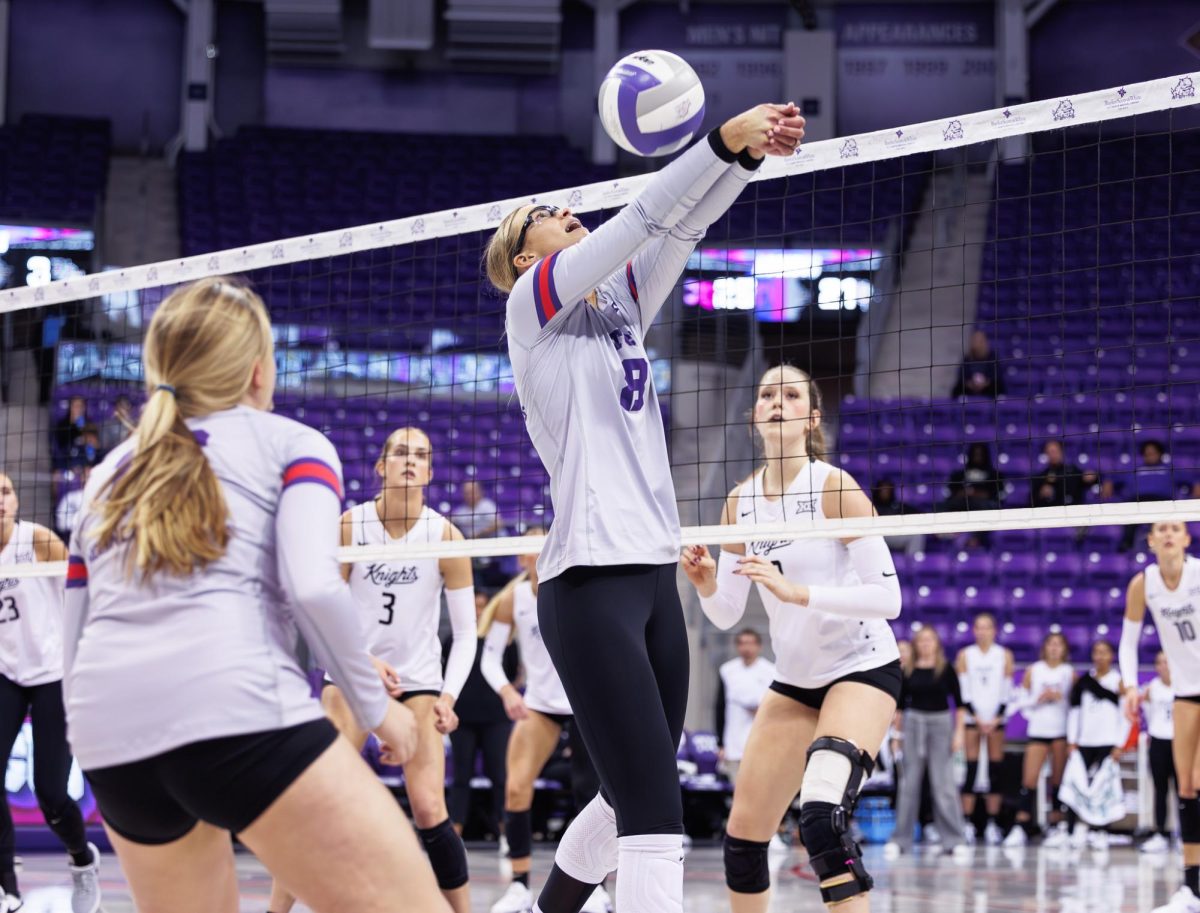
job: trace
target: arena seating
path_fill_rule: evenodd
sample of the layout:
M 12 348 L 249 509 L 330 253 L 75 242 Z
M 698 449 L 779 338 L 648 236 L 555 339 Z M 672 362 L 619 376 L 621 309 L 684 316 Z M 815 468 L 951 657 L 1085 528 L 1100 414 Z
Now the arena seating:
M 107 178 L 110 142 L 109 121 L 30 115 L 25 115 L 17 123 L 0 125 L 0 211 L 6 219 L 51 219 L 91 225 L 95 217 L 99 200 L 103 195 Z

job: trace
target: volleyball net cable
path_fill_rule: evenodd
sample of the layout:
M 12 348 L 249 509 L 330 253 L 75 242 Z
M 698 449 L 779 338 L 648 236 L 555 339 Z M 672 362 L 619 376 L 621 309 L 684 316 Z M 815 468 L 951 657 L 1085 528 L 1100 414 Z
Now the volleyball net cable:
M 1080 543 L 1122 544 L 1116 527 L 1200 516 L 1200 361 L 1200 118 L 1193 109 L 1199 72 L 806 144 L 786 159 L 768 158 L 745 193 L 698 246 L 647 339 L 684 526 L 681 545 L 880 535 L 942 541 L 1014 530 L 1071 530 Z M 416 425 L 431 437 L 434 472 L 427 502 L 450 515 L 471 481 L 492 501 L 501 535 L 424 545 L 402 542 L 342 549 L 343 562 L 460 556 L 491 558 L 539 552 L 544 536 L 520 534 L 553 519 L 547 476 L 525 432 L 503 336 L 504 301 L 482 277 L 480 254 L 507 212 L 533 202 L 606 218 L 634 197 L 652 175 L 618 176 L 541 193 L 268 241 L 256 239 L 320 210 L 311 224 L 329 224 L 331 198 L 352 218 L 355 194 L 398 194 L 424 182 L 451 182 L 467 195 L 478 182 L 452 163 L 424 178 L 373 170 L 421 137 L 345 138 L 350 154 L 327 136 L 257 135 L 181 162 L 181 212 L 188 238 L 227 244 L 222 250 L 0 291 L 0 313 L 50 314 L 91 330 L 56 344 L 51 426 L 63 426 L 72 397 L 89 413 L 75 430 L 107 421 L 118 396 L 144 400 L 140 334 L 155 306 L 178 285 L 227 273 L 245 277 L 267 303 L 276 330 L 277 410 L 326 432 L 343 458 L 347 503 L 365 502 L 380 490 L 375 465 L 391 429 Z M 761 373 L 782 361 L 805 368 L 822 389 L 828 458 L 889 509 L 882 517 L 716 525 L 725 496 L 758 465 L 747 418 Z M 54 467 L 55 486 L 22 506 L 22 516 L 50 524 L 54 505 L 82 483 L 78 444 L 8 425 L 9 474 Z M 523 164 L 520 142 L 470 166 L 502 173 Z M 7 577 L 63 575 L 65 563 L 4 566 Z M 1067 457 L 1058 473 L 1045 451 L 1055 439 Z M 533 173 L 552 181 L 558 173 L 549 165 Z

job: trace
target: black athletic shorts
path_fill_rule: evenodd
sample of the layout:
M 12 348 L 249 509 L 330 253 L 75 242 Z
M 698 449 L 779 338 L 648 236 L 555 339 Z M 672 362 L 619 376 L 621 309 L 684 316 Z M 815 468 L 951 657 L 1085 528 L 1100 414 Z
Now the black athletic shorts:
M 574 718 L 572 714 L 559 714 L 546 712 L 529 708 L 530 712 L 535 713 L 550 720 L 562 729 L 566 729 L 572 723 Z
M 885 665 L 867 670 L 851 673 L 828 684 L 817 688 L 803 688 L 775 681 L 769 686 L 771 690 L 813 709 L 819 710 L 829 690 L 835 685 L 845 682 L 854 682 L 866 684 L 883 691 L 897 701 L 901 693 L 902 679 L 902 670 L 899 660 L 894 660 Z
M 141 761 L 85 771 L 105 822 L 123 837 L 137 844 L 160 845 L 175 841 L 189 833 L 200 820 L 237 834 L 253 823 L 337 739 L 337 731 L 326 718 L 287 728 L 195 742 Z
M 1176 695 L 1174 699 L 1178 701 L 1184 701 L 1192 703 L 1200 704 L 1200 695 Z
M 1049 746 L 1057 742 L 1066 742 L 1066 736 L 1052 737 L 1027 736 L 1027 741 L 1030 743 L 1041 744 Z
M 399 697 L 393 699 L 399 702 L 404 703 L 413 698 L 420 696 L 425 696 L 440 697 L 441 693 L 440 691 L 429 689 L 421 689 L 403 692 Z M 326 678 L 322 678 L 320 687 L 322 692 L 327 687 L 334 686 L 335 683 Z

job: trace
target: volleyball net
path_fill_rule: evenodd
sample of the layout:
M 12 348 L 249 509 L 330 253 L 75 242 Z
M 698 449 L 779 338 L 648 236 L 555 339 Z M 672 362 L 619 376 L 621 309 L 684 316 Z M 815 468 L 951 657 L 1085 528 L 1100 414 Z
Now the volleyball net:
M 1055 581 L 1073 581 L 1139 546 L 1124 527 L 1161 519 L 1200 520 L 1200 130 L 1194 73 L 804 145 L 788 159 L 768 159 L 739 201 L 698 246 L 645 342 L 662 407 L 686 543 L 885 534 L 901 550 L 957 561 L 1056 558 Z M 178 284 L 229 273 L 244 277 L 265 299 L 274 323 L 278 377 L 275 409 L 328 434 L 343 460 L 348 505 L 378 494 L 377 460 L 392 429 L 415 425 L 432 440 L 434 473 L 427 503 L 464 524 L 465 542 L 346 549 L 345 561 L 460 554 L 492 559 L 538 550 L 542 538 L 521 534 L 553 520 L 547 475 L 525 431 L 504 339 L 504 299 L 485 282 L 479 262 L 491 231 L 512 208 L 532 202 L 569 206 L 593 226 L 630 201 L 650 177 L 590 169 L 577 154 L 519 138 L 466 149 L 449 139 L 260 131 L 245 134 L 180 163 L 184 258 L 57 280 L 30 257 L 27 286 L 0 291 L 0 310 L 30 323 L 52 318 L 66 327 L 54 350 L 50 429 L 5 425 L 9 473 L 43 472 L 54 481 L 25 496 L 21 515 L 52 526 L 106 445 L 121 438 L 119 411 L 128 400 L 132 417 L 145 397 L 140 335 L 156 305 Z M 717 525 L 725 496 L 756 464 L 748 416 L 760 375 L 783 361 L 807 370 L 821 388 L 829 461 L 846 470 L 876 500 L 879 518 L 728 527 Z M 360 216 L 448 198 L 464 205 L 342 228 Z M 518 196 L 473 204 L 509 176 Z M 9 575 L 62 573 L 48 566 L 4 569 Z

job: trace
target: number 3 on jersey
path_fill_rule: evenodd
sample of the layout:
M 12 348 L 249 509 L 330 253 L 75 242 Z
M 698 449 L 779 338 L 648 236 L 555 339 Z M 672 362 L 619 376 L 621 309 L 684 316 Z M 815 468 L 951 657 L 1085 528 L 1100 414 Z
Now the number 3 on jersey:
M 12 597 L 6 597 L 0 600 L 0 624 L 18 620 L 20 616 L 15 599 Z
M 396 596 L 392 593 L 384 593 L 384 598 L 383 609 L 386 613 L 386 617 L 379 619 L 379 624 L 384 625 L 391 625 L 394 619 L 394 607 Z
M 647 360 L 643 358 L 623 359 L 622 364 L 625 375 L 626 387 L 621 391 L 620 401 L 623 408 L 630 412 L 638 412 L 643 408 L 645 401 L 645 389 L 649 374 L 649 368 Z

